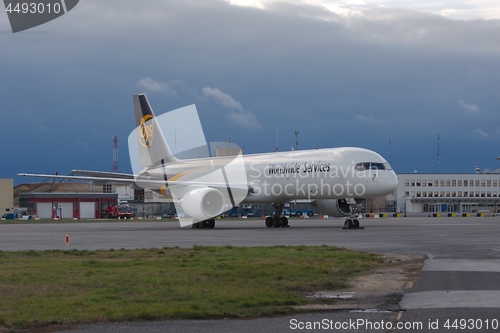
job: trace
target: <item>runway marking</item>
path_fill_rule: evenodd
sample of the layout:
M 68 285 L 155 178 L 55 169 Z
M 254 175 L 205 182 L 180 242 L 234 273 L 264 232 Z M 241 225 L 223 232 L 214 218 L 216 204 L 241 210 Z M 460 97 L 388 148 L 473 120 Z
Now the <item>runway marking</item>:
M 393 312 L 388 310 L 372 309 L 367 309 L 363 310 L 354 310 L 348 311 L 351 313 L 391 313 Z
M 453 259 L 434 259 L 430 260 L 426 260 L 422 269 L 422 271 L 444 271 L 481 272 L 500 272 L 500 260 L 490 259 L 492 260 L 475 260 Z
M 465 224 L 459 224 L 453 223 L 455 224 L 441 223 L 435 223 L 433 224 L 416 224 L 414 225 L 423 226 L 483 226 L 488 224 L 473 223 Z
M 404 312 L 405 311 L 399 311 L 399 312 L 397 316 L 396 321 L 400 321 Z
M 400 308 L 408 310 L 434 308 L 500 308 L 500 291 L 492 290 L 476 290 L 472 291 L 464 290 L 460 290 L 456 291 L 430 291 L 410 293 L 405 293 L 400 303 Z

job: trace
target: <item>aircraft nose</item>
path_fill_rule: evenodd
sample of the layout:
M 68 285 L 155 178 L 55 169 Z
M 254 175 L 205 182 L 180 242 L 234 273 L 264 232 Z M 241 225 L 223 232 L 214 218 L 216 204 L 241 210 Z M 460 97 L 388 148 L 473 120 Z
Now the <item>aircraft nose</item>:
M 380 172 L 377 178 L 377 187 L 381 190 L 385 191 L 388 193 L 390 193 L 396 190 L 398 185 L 398 179 L 395 173 L 391 170 L 386 170 L 386 172 Z

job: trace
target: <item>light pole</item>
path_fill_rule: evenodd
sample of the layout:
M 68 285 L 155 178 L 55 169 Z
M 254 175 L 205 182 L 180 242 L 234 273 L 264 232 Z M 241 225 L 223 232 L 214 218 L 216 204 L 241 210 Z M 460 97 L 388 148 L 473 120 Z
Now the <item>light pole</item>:
M 497 211 L 497 201 L 495 201 L 495 213 L 493 215 L 495 218 Z M 500 156 L 496 158 L 496 160 L 500 160 Z

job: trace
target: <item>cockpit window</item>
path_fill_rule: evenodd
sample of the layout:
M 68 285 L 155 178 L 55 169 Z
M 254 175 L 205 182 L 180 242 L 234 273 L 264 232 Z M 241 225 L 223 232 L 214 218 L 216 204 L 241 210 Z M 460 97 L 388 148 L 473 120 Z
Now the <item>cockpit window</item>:
M 373 170 L 385 170 L 384 164 L 383 163 L 379 163 L 371 162 L 370 165 L 370 169 Z
M 355 170 L 359 171 L 372 170 L 391 170 L 390 166 L 388 163 L 370 162 L 360 162 L 362 163 L 357 163 L 355 166 Z
M 357 163 L 355 166 L 355 170 L 359 171 L 363 171 L 371 169 L 370 168 L 370 162 L 363 162 L 361 163 Z

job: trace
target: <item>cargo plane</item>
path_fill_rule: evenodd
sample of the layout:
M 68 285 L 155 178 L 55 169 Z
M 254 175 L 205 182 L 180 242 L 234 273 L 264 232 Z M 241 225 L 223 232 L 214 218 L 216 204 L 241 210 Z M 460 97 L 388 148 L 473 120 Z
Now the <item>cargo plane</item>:
M 129 146 L 136 146 L 137 156 L 141 169 L 138 173 L 131 174 L 78 170 L 73 170 L 70 176 L 20 173 L 21 176 L 90 181 L 98 185 L 109 183 L 129 184 L 135 188 L 147 188 L 172 199 L 175 204 L 178 215 L 190 217 L 188 224 L 194 227 L 215 227 L 215 217 L 239 204 L 273 204 L 274 214 L 265 218 L 266 227 L 289 227 L 288 217 L 281 215 L 285 204 L 298 199 L 310 199 L 312 204 L 325 214 L 336 217 L 346 217 L 344 229 L 360 228 L 358 217 L 358 204 L 366 199 L 386 195 L 393 192 L 397 187 L 398 179 L 388 162 L 378 153 L 364 148 L 348 147 L 253 154 L 232 156 L 189 159 L 180 159 L 174 156 L 163 135 L 162 130 L 144 93 L 133 96 L 137 127 L 129 139 Z

